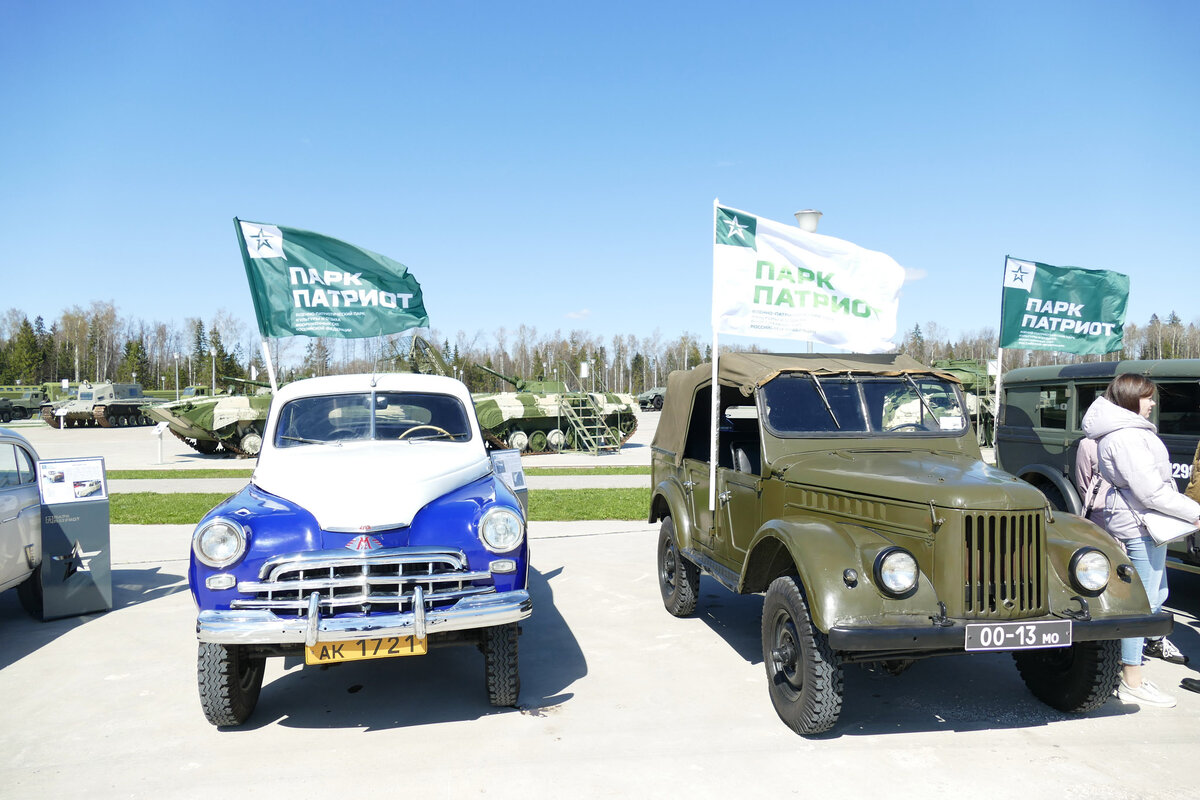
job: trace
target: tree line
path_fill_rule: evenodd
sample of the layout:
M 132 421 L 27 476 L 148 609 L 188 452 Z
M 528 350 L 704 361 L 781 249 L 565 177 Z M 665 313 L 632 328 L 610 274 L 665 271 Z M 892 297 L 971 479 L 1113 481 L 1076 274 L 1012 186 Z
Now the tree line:
M 73 305 L 48 324 L 41 315 L 31 321 L 23 310 L 9 309 L 0 318 L 0 384 L 95 381 L 138 382 L 148 389 L 169 390 L 190 385 L 207 385 L 216 377 L 268 379 L 256 330 L 220 309 L 207 321 L 197 316 L 175 325 L 121 317 L 113 302 L 94 301 L 86 308 Z M 435 329 L 422 332 L 452 372 L 474 392 L 503 391 L 512 386 L 479 367 L 483 366 L 513 378 L 559 380 L 571 387 L 634 393 L 665 384 L 669 371 L 693 367 L 711 357 L 710 342 L 688 331 L 668 338 L 656 330 L 651 336 L 615 335 L 608 339 L 582 330 L 541 332 L 523 323 L 514 328 L 503 327 L 489 335 L 459 331 L 452 340 Z M 413 368 L 420 356 L 410 333 L 369 339 L 280 339 L 269 342 L 281 382 L 312 376 Z M 1045 351 L 1005 350 L 1003 369 L 1078 361 L 1173 358 L 1200 358 L 1200 332 L 1195 323 L 1185 325 L 1173 310 L 1164 321 L 1154 314 L 1145 326 L 1126 322 L 1123 349 L 1103 356 L 1081 356 Z M 897 350 L 925 364 L 944 359 L 993 360 L 996 356 L 997 331 L 988 328 L 954 338 L 933 321 L 906 331 Z M 722 351 L 763 349 L 722 345 Z

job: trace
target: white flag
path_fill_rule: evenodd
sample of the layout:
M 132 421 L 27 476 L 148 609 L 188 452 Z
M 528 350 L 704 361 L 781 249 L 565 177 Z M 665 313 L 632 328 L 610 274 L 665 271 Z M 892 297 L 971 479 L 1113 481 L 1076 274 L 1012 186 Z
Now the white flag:
M 713 327 L 719 333 L 771 338 L 804 339 L 855 352 L 882 352 L 896 349 L 890 339 L 896 334 L 899 293 L 905 272 L 891 257 L 836 238 L 818 234 L 717 205 L 715 217 L 714 246 Z

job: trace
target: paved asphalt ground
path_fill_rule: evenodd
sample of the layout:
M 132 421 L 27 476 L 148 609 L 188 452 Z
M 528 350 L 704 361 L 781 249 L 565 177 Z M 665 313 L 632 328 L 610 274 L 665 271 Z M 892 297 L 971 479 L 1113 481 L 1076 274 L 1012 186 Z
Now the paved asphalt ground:
M 181 798 L 249 795 L 307 798 L 390 796 L 455 797 L 851 797 L 1194 798 L 1200 793 L 1194 759 L 1200 751 L 1200 696 L 1174 688 L 1195 669 L 1153 661 L 1146 668 L 1150 677 L 1179 698 L 1176 709 L 1139 709 L 1113 701 L 1081 718 L 1056 712 L 1031 698 L 1006 654 L 929 659 L 894 677 L 849 666 L 842 721 L 831 733 L 815 739 L 798 738 L 778 721 L 768 699 L 759 645 L 760 596 L 733 596 L 705 577 L 696 616 L 675 620 L 662 607 L 654 572 L 655 528 L 642 522 L 533 523 L 531 530 L 535 611 L 520 639 L 522 688 L 519 709 L 493 710 L 485 699 L 482 657 L 470 648 L 435 650 L 425 657 L 352 663 L 322 670 L 272 658 L 257 711 L 243 729 L 217 730 L 203 720 L 195 687 L 194 609 L 185 583 L 190 526 L 113 526 L 114 609 L 108 613 L 42 623 L 25 616 L 13 591 L 0 593 L 0 797 Z M 110 470 L 156 466 L 158 439 L 145 429 L 60 431 L 21 425 L 44 458 L 103 454 Z M 1200 576 L 1173 574 L 1171 607 L 1178 614 L 1174 641 L 1200 664 Z M 526 460 L 526 465 L 649 463 L 648 437 L 657 415 L 647 414 L 631 447 L 611 457 L 552 456 Z M 226 466 L 230 463 L 193 454 L 168 435 L 164 440 L 165 467 Z

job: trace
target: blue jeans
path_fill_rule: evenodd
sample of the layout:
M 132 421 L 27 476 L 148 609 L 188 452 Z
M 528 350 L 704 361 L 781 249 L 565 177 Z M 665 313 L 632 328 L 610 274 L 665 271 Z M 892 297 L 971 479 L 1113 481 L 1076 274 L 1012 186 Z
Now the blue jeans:
M 1148 536 L 1121 541 L 1146 591 L 1152 613 L 1158 612 L 1166 601 L 1168 594 L 1166 567 L 1167 547 L 1158 545 Z M 1141 665 L 1144 637 L 1121 639 L 1121 660 L 1124 665 Z

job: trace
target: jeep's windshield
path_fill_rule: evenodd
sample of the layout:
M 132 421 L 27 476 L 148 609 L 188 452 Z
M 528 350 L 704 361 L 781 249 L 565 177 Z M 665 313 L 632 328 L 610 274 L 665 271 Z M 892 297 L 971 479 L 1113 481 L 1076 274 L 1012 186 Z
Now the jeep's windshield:
M 958 435 L 967 429 L 966 417 L 953 383 L 931 376 L 880 376 L 845 374 L 816 376 L 809 374 L 785 373 L 766 384 L 760 391 L 765 422 L 769 430 L 781 436 L 812 435 Z
M 284 447 L 361 440 L 384 440 L 466 442 L 472 437 L 466 410 L 457 398 L 445 394 L 401 392 L 379 392 L 316 396 L 299 398 L 288 403 L 281 410 L 275 433 L 275 447 Z

